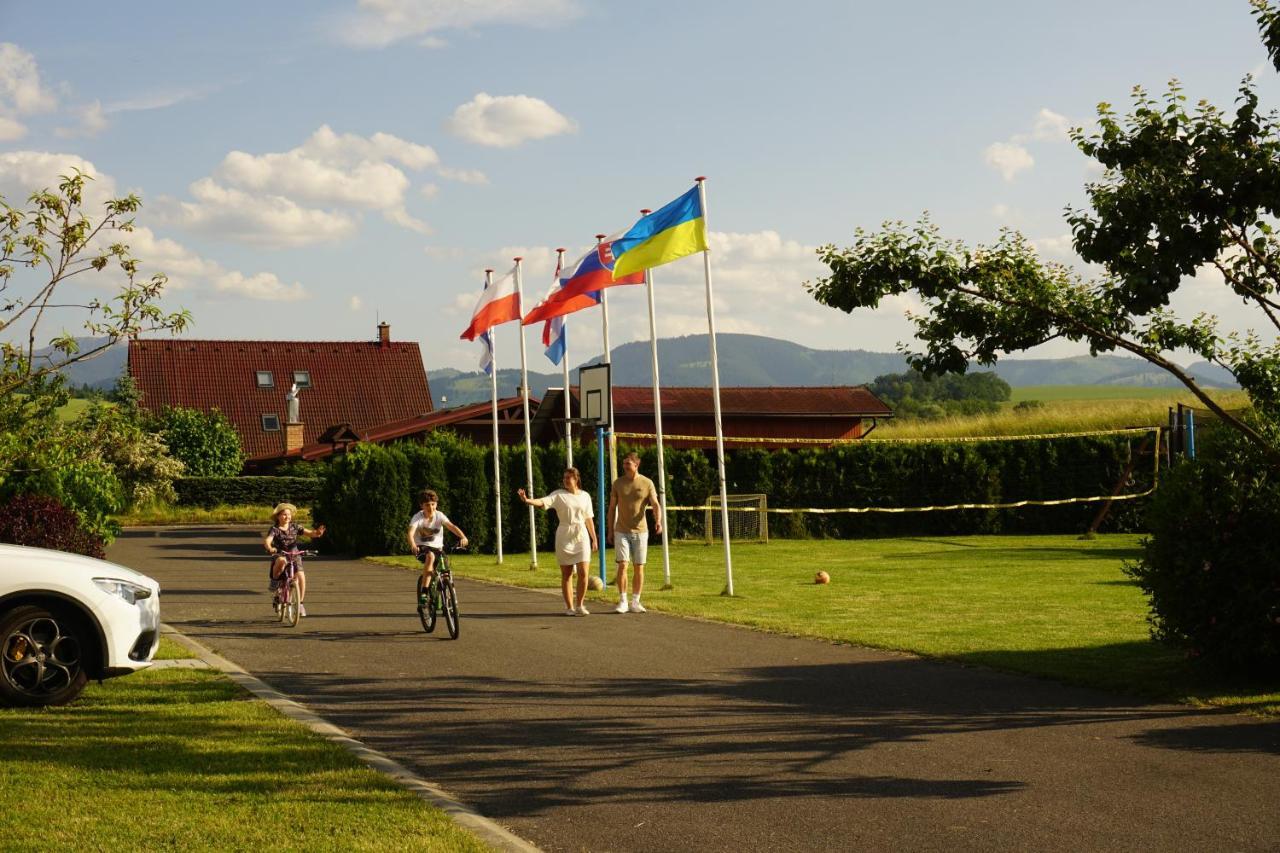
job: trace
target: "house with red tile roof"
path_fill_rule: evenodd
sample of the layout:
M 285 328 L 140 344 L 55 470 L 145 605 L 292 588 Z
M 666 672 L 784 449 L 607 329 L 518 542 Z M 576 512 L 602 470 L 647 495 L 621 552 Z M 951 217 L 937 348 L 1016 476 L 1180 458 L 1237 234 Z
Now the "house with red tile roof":
M 725 438 L 765 438 L 761 445 L 776 448 L 813 446 L 813 440 L 835 442 L 862 438 L 874 429 L 879 420 L 894 417 L 891 408 L 863 386 L 826 386 L 818 387 L 721 387 L 721 419 Z M 705 387 L 663 387 L 661 393 L 665 445 L 673 447 L 714 447 L 714 410 L 712 389 Z M 656 430 L 652 387 L 613 386 L 614 432 L 652 436 Z M 563 390 L 552 388 L 544 396 L 534 418 L 534 443 L 549 442 L 563 436 Z M 579 413 L 577 386 L 570 388 L 571 408 L 576 418 Z M 623 439 L 633 444 L 653 444 L 653 437 Z
M 142 406 L 155 412 L 167 406 L 221 411 L 237 430 L 250 465 L 280 458 L 297 458 L 302 446 L 323 444 L 334 446 L 361 439 L 373 428 L 432 414 L 434 408 L 418 342 L 391 341 L 389 324 L 380 323 L 376 339 L 368 341 L 282 341 L 158 339 L 129 341 L 127 370 L 140 391 Z M 298 386 L 296 418 L 291 418 L 287 398 L 293 385 Z
M 419 438 L 436 429 L 448 429 L 477 444 L 489 446 L 493 439 L 491 402 L 483 402 L 446 409 L 394 421 L 359 432 L 351 428 L 321 435 L 318 440 L 291 453 L 288 457 L 305 461 L 315 461 L 343 451 L 358 440 L 382 444 Z M 501 399 L 497 403 L 500 444 L 524 446 L 523 402 L 520 395 Z M 530 398 L 531 412 L 538 404 L 537 398 Z

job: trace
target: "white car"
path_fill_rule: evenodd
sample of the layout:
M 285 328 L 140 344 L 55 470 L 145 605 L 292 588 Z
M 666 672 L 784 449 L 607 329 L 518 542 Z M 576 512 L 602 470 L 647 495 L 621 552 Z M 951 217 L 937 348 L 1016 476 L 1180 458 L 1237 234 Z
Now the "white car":
M 89 678 L 101 680 L 149 667 L 158 646 L 160 621 L 159 584 L 151 578 L 126 567 L 84 556 L 39 548 L 0 544 L 0 704 L 26 706 L 65 704 L 78 696 Z

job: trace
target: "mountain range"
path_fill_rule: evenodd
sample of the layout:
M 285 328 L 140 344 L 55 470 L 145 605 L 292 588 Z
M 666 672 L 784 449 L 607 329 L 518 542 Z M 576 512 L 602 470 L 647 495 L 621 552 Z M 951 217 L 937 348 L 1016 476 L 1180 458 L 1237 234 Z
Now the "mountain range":
M 791 342 L 757 335 L 719 334 L 717 340 L 721 386 L 769 387 L 865 384 L 886 373 L 901 373 L 908 369 L 902 354 L 852 350 L 816 350 Z M 1085 356 L 1055 359 L 1003 359 L 991 369 L 1012 386 L 1059 385 L 1109 385 L 1181 388 L 1173 377 L 1140 359 L 1114 355 Z M 710 355 L 706 334 L 660 339 L 660 379 L 667 388 L 710 385 Z M 427 366 L 428 376 L 437 407 L 445 408 L 485 400 L 489 398 L 489 380 L 485 373 Z M 124 370 L 128 348 L 122 344 L 91 360 L 71 365 L 65 371 L 71 384 L 109 389 Z M 613 384 L 647 387 L 651 382 L 649 342 L 633 342 L 616 347 L 613 352 Z M 1232 376 L 1225 369 L 1200 361 L 1187 368 L 1193 376 L 1208 387 L 1237 387 Z M 564 383 L 560 371 L 529 371 L 530 392 L 536 396 Z M 515 396 L 521 379 L 518 368 L 498 370 L 499 396 Z M 599 363 L 600 356 L 580 365 Z M 576 382 L 576 366 L 570 378 Z M 93 344 L 86 338 L 81 347 Z

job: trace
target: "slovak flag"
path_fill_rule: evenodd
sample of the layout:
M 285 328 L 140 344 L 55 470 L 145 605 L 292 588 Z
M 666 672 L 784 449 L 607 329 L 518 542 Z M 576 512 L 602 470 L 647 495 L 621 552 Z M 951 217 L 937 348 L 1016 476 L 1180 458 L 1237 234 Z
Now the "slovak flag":
M 596 306 L 600 301 L 599 290 L 610 286 L 645 283 L 643 270 L 614 280 L 612 275 L 613 259 L 611 250 L 613 238 L 608 238 L 589 251 L 565 271 L 560 278 L 560 288 L 529 313 L 522 322 L 526 325 Z
M 500 324 L 521 318 L 521 307 L 519 297 L 515 284 L 515 266 L 511 270 L 492 282 L 491 286 L 486 287 L 476 304 L 470 324 L 466 330 L 460 335 L 460 339 L 471 340 Z

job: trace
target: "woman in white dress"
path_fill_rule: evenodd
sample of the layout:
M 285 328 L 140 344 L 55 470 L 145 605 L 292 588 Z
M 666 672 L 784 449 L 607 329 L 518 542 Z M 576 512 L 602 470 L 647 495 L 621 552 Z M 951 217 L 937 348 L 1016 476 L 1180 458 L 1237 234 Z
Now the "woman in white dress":
M 557 511 L 558 523 L 555 539 L 557 560 L 562 572 L 562 593 L 566 606 L 565 616 L 585 616 L 589 614 L 584 603 L 587 586 L 587 574 L 592 552 L 598 549 L 596 532 L 593 524 L 594 516 L 590 495 L 580 488 L 580 474 L 575 467 L 565 469 L 562 488 L 554 491 L 542 498 L 530 498 L 522 488 L 516 492 L 525 504 Z M 571 578 L 577 568 L 576 597 L 571 590 Z

